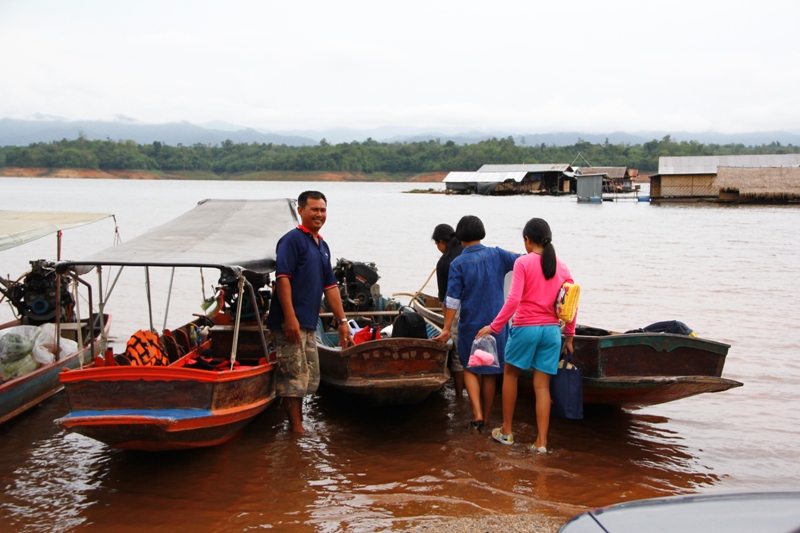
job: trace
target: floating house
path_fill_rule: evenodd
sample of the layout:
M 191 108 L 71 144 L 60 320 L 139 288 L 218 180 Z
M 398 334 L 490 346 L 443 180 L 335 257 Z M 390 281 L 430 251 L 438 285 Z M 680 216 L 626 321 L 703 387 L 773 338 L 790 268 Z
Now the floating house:
M 622 167 L 578 167 L 575 172 L 583 176 L 601 174 L 605 176 L 603 180 L 603 192 L 611 193 L 614 192 L 621 192 L 625 193 L 634 191 L 633 180 L 639 175 L 637 170 L 622 166 Z
M 701 156 L 671 157 L 659 157 L 659 172 L 651 177 L 650 194 L 651 202 L 674 201 L 719 201 L 720 188 L 715 184 L 719 167 L 748 168 L 752 174 L 754 169 L 776 167 L 800 167 L 800 154 L 776 154 L 770 155 Z
M 732 167 L 720 166 L 713 184 L 719 191 L 719 201 L 726 202 L 792 203 L 800 202 L 800 166 L 792 167 L 755 167 Z
M 512 165 L 484 165 L 476 172 L 451 172 L 445 177 L 444 182 L 447 190 L 470 194 L 498 195 L 511 194 L 568 194 L 575 189 L 575 180 L 571 176 L 573 169 L 569 164 L 516 164 Z
M 576 173 L 574 177 L 576 181 L 576 194 L 578 203 L 602 203 L 603 199 L 604 186 L 604 182 L 607 178 L 606 173 L 590 173 L 582 174 Z

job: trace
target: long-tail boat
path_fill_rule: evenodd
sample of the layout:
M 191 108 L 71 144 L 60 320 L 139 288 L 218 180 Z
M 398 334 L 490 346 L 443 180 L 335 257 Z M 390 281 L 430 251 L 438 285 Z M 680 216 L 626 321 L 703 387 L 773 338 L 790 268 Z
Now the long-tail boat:
M 268 303 L 270 274 L 275 269 L 275 250 L 278 239 L 298 223 L 291 199 L 273 200 L 204 200 L 189 212 L 126 243 L 100 252 L 84 260 L 59 263 L 59 273 L 89 267 L 143 267 L 148 281 L 151 268 L 163 267 L 174 269 L 218 269 L 220 276 L 215 302 L 216 310 L 197 317 L 188 323 L 171 331 L 166 328 L 158 335 L 153 359 L 161 365 L 142 365 L 123 354 L 106 354 L 103 366 L 61 373 L 60 378 L 67 392 L 71 412 L 56 422 L 66 430 L 82 434 L 116 448 L 155 451 L 203 447 L 224 444 L 276 399 L 274 354 L 269 350 L 265 331 L 261 318 Z M 153 324 L 150 287 L 147 282 L 147 299 L 150 318 L 149 333 L 158 333 Z
M 58 376 L 64 368 L 79 368 L 91 364 L 95 356 L 104 350 L 111 322 L 109 315 L 91 310 L 83 320 L 76 319 L 75 310 L 86 291 L 78 295 L 77 287 L 68 280 L 61 280 L 55 273 L 55 263 L 48 260 L 30 261 L 31 270 L 16 280 L 0 278 L 0 301 L 6 300 L 13 308 L 16 319 L 0 324 L 0 344 L 10 343 L 13 335 L 16 339 L 26 338 L 31 346 L 43 340 L 45 329 L 50 326 L 53 338 L 48 341 L 48 351 L 52 352 L 52 362 L 46 355 L 37 362 L 31 353 L 5 357 L 0 357 L 3 370 L 0 380 L 0 424 L 36 406 L 62 389 Z M 61 260 L 62 231 L 99 221 L 114 216 L 106 213 L 19 211 L 0 210 L 0 251 L 22 245 L 55 233 L 57 237 L 55 260 Z M 89 308 L 93 305 L 89 292 Z
M 721 377 L 726 358 L 730 345 L 689 335 L 645 331 L 624 333 L 578 325 L 573 343 L 576 364 L 582 370 L 584 403 L 638 407 L 663 403 L 709 392 L 719 392 L 741 386 L 741 382 Z M 410 304 L 419 313 L 441 326 L 444 322 L 440 303 L 437 297 L 419 293 Z M 531 389 L 531 372 L 523 370 L 519 386 Z
M 342 349 L 338 344 L 339 338 L 331 313 L 321 313 L 316 335 L 323 385 L 364 399 L 375 405 L 407 405 L 420 403 L 432 393 L 441 389 L 450 377 L 447 361 L 450 345 L 431 340 L 442 331 L 430 321 L 425 321 L 426 338 L 416 338 L 392 336 L 371 340 Z M 393 298 L 382 297 L 378 283 L 379 277 L 375 264 L 338 259 L 334 269 L 346 314 L 358 325 L 376 325 L 380 328 L 390 325 L 401 312 L 412 311 Z
M 420 403 L 432 393 L 441 389 L 450 377 L 447 362 L 449 345 L 441 342 L 430 340 L 441 332 L 440 328 L 426 320 L 427 338 L 390 337 L 371 340 L 342 349 L 338 344 L 338 334 L 335 330 L 323 328 L 324 321 L 321 317 L 317 330 L 317 340 L 322 384 L 353 395 L 358 395 L 376 405 L 408 405 Z

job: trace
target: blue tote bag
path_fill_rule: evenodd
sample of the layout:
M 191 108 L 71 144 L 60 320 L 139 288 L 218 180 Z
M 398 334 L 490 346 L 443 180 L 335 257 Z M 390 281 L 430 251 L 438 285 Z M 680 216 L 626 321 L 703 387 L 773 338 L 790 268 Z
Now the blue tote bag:
M 556 375 L 551 378 L 552 413 L 556 416 L 569 419 L 583 419 L 583 397 L 582 372 L 575 364 L 573 355 L 567 352 L 561 360 Z

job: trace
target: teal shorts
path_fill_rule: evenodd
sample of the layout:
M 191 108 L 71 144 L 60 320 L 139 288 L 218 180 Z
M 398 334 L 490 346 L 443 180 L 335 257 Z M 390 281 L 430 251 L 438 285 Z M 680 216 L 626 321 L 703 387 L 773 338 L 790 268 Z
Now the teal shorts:
M 561 351 L 561 333 L 559 325 L 547 325 L 543 326 L 524 326 L 511 328 L 505 352 L 505 362 L 523 370 L 534 369 L 552 375 L 556 375 Z

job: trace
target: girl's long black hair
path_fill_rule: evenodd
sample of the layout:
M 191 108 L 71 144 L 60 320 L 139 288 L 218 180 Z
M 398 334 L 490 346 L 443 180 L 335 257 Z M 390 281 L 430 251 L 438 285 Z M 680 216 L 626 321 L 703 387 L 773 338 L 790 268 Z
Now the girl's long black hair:
M 544 220 L 539 218 L 533 218 L 528 221 L 523 230 L 523 236 L 535 243 L 541 245 L 544 249 L 541 256 L 541 264 L 545 279 L 549 280 L 555 276 L 557 264 L 556 252 L 552 244 L 552 233 L 548 223 Z

